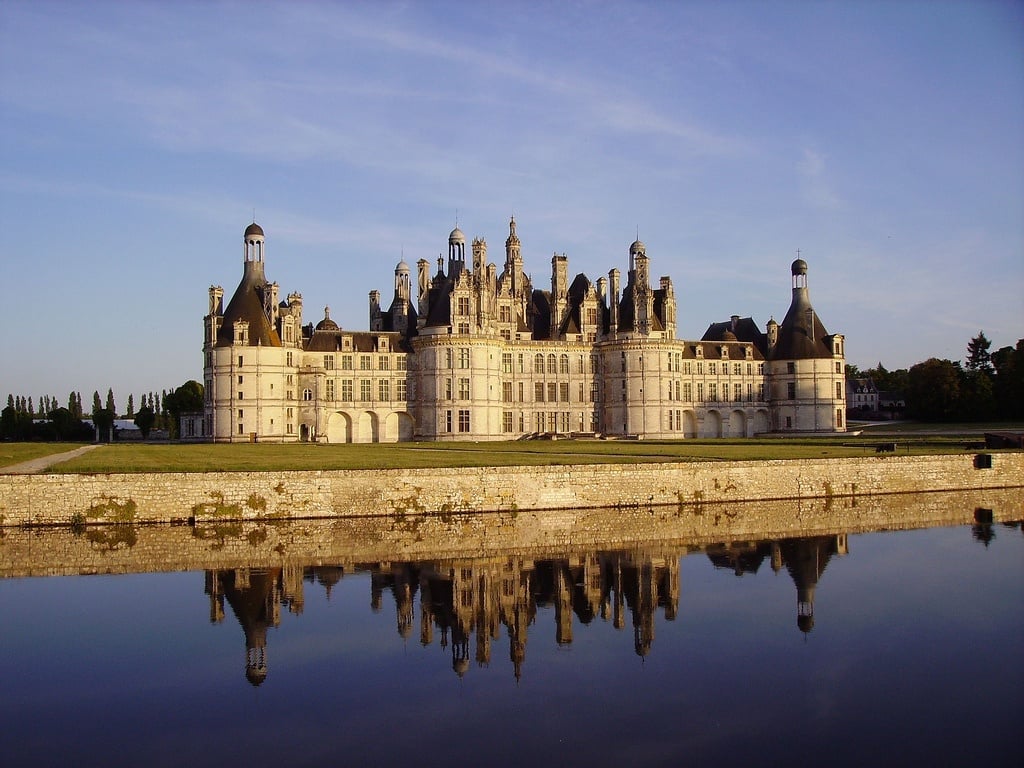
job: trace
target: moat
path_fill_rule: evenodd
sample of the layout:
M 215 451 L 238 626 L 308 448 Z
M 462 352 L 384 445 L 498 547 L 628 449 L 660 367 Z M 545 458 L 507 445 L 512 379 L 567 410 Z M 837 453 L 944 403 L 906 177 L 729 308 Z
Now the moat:
M 994 509 L 975 505 L 973 523 L 883 532 L 840 530 L 757 540 L 635 540 L 628 546 L 601 546 L 590 530 L 591 543 L 491 546 L 424 537 L 409 524 L 342 529 L 352 547 L 328 546 L 322 521 L 195 527 L 100 526 L 5 531 L 0 543 L 2 631 L 0 721 L 7 765 L 321 765 L 329 763 L 380 765 L 704 765 L 724 759 L 773 766 L 814 759 L 833 765 L 1017 764 L 1024 695 L 1024 533 L 1020 498 L 1008 495 Z M 18 577 L 34 554 L 38 574 L 121 572 L 117 575 Z M 191 541 L 196 551 L 176 559 L 174 542 Z M 948 507 L 971 507 L 970 499 L 951 493 Z

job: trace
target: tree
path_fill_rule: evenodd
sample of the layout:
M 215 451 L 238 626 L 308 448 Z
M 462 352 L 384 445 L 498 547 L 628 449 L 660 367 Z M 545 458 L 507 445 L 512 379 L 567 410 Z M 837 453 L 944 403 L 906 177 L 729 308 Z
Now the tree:
M 134 419 L 134 423 L 141 431 L 143 439 L 147 439 L 155 421 L 155 415 L 152 409 L 147 405 L 143 405 L 139 410 Z
M 128 399 L 127 410 L 126 414 L 127 418 L 134 418 L 134 405 L 133 396 L 130 392 Z
M 960 415 L 961 379 L 961 370 L 957 364 L 945 359 L 932 358 L 911 367 L 909 371 L 907 391 L 907 403 L 909 415 L 915 418 L 924 420 L 945 421 L 954 420 Z
M 190 380 L 172 392 L 164 395 L 163 402 L 168 414 L 168 428 L 171 435 L 177 437 L 181 414 L 189 412 L 202 411 L 204 402 L 204 393 L 203 386 L 194 380 Z
M 7 407 L 9 407 L 13 409 L 15 408 L 14 398 L 12 394 L 8 395 L 7 403 Z
M 109 388 L 107 393 L 106 400 L 105 408 L 116 414 L 116 408 L 112 388 Z
M 985 335 L 983 331 L 979 331 L 978 335 L 971 339 L 967 347 L 967 351 L 966 368 L 970 371 L 979 371 L 986 374 L 991 375 L 993 372 L 989 350 L 991 346 L 991 342 Z
M 100 397 L 98 391 L 94 391 L 93 400 L 92 413 L 95 414 L 102 409 L 102 405 Z
M 996 373 L 993 387 L 997 418 L 1005 419 L 1019 419 L 1024 417 L 1024 339 L 1019 339 L 1014 347 L 1003 347 L 990 356 Z
M 104 441 L 104 439 L 112 442 L 113 436 L 113 427 L 115 416 L 114 412 L 105 408 L 99 408 L 93 412 L 92 416 L 94 425 L 96 430 L 96 436 L 98 441 Z

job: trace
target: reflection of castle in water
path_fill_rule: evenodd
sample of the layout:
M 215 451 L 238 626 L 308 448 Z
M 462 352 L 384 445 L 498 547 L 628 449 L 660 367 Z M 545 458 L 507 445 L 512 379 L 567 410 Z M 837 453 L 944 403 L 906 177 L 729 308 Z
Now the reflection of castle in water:
M 390 591 L 395 606 L 397 633 L 406 640 L 415 632 L 415 602 L 419 599 L 419 642 L 428 647 L 439 633 L 439 646 L 451 649 L 453 669 L 461 678 L 471 666 L 471 656 L 480 667 L 490 665 L 493 642 L 500 640 L 502 625 L 507 632 L 509 657 L 518 680 L 526 657 L 528 627 L 534 623 L 539 609 L 553 609 L 556 644 L 571 645 L 575 621 L 587 626 L 599 617 L 620 630 L 625 628 L 628 612 L 636 655 L 648 656 L 655 636 L 655 616 L 660 607 L 666 620 L 675 620 L 679 603 L 679 553 L 614 552 L 540 561 L 514 557 L 475 560 L 389 563 L 355 567 L 355 571 L 371 571 L 371 609 L 382 611 L 384 591 Z M 210 596 L 211 622 L 223 620 L 225 599 L 243 628 L 246 646 L 246 678 L 254 685 L 260 685 L 267 676 L 267 629 L 279 626 L 281 605 L 294 614 L 302 614 L 304 581 L 322 584 L 328 594 L 347 572 L 340 566 L 318 566 L 206 571 L 206 593 Z M 767 557 L 776 572 L 786 567 L 798 590 L 798 626 L 806 633 L 813 627 L 814 588 L 832 554 L 846 554 L 846 535 L 714 547 L 706 550 L 711 563 L 738 573 L 755 573 Z
M 814 595 L 816 586 L 832 555 L 844 555 L 848 553 L 847 534 L 798 538 L 778 541 L 738 544 L 709 548 L 707 555 L 716 568 L 728 568 L 740 577 L 745 573 L 756 573 L 766 557 L 770 558 L 772 570 L 778 572 L 785 566 L 797 589 L 797 625 L 804 634 L 810 632 L 814 625 Z

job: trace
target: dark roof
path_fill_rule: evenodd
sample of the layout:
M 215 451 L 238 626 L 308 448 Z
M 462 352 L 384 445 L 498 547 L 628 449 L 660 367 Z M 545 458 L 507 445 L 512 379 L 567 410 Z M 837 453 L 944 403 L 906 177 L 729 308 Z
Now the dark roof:
M 253 235 L 264 236 L 264 232 L 260 226 L 254 222 L 246 228 L 243 236 L 247 238 Z
M 811 306 L 807 287 L 793 288 L 792 303 L 778 331 L 778 340 L 771 354 L 772 358 L 778 360 L 790 360 L 824 358 L 832 358 L 831 338 Z
M 767 337 L 762 333 L 753 319 L 749 317 L 737 319 L 728 321 L 710 324 L 702 337 L 701 341 L 738 341 L 752 344 L 762 356 L 767 354 Z
M 249 346 L 258 345 L 280 347 L 282 345 L 276 330 L 272 326 L 263 309 L 262 288 L 266 283 L 263 273 L 261 262 L 246 262 L 243 277 L 235 291 L 223 315 L 222 323 L 218 332 L 216 346 L 229 346 L 233 344 L 234 336 L 234 323 L 239 320 L 249 322 Z

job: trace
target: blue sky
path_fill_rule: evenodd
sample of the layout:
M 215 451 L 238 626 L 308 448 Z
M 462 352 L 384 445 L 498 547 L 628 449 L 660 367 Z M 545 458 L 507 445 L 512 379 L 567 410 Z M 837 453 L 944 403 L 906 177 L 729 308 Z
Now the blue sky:
M 571 272 L 597 278 L 614 266 L 625 272 L 629 246 L 639 231 L 656 277 L 669 274 L 676 284 L 679 336 L 698 339 L 710 323 L 738 314 L 763 323 L 784 316 L 790 297 L 789 266 L 798 248 L 809 264 L 812 301 L 829 331 L 846 334 L 848 360 L 860 366 L 906 367 L 929 357 L 962 358 L 968 340 L 982 328 L 998 348 L 1024 337 L 1024 8 L 1021 2 L 820 2 L 92 3 L 0 0 L 0 247 L 7 328 L 0 338 L 0 397 L 114 390 L 118 400 L 201 378 L 202 320 L 211 283 L 232 293 L 241 275 L 242 233 L 254 215 L 267 233 L 267 275 L 287 292 L 303 293 L 306 321 L 318 321 L 325 305 L 344 328 L 367 328 L 367 293 L 375 287 L 390 299 L 397 261 L 437 260 L 457 219 L 468 237 L 483 236 L 500 270 L 509 215 L 515 214 L 527 269 L 537 287 L 549 287 L 551 253 L 567 253 Z

